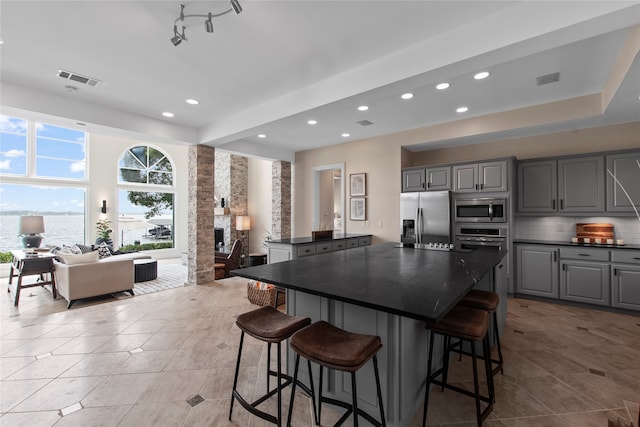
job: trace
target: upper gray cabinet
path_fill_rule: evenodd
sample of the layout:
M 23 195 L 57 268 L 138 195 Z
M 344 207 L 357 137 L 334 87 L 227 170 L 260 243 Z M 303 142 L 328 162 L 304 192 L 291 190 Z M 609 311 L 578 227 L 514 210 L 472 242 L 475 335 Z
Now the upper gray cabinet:
M 508 170 L 507 161 L 499 161 L 495 162 L 487 162 L 483 163 L 459 165 L 453 166 L 453 176 L 454 186 L 453 191 L 462 193 L 465 192 L 503 192 L 508 190 Z
M 603 212 L 605 208 L 604 161 L 603 156 L 597 157 L 588 157 L 572 159 L 558 160 L 558 185 L 559 211 L 576 212 Z
M 402 192 L 424 191 L 426 186 L 425 183 L 425 169 L 411 169 L 407 170 L 402 170 Z
M 607 211 L 614 212 L 634 212 L 632 202 L 640 211 L 640 152 L 634 152 L 630 153 L 608 155 L 606 158 L 606 167 Z
M 451 167 L 438 167 L 436 168 L 427 168 L 425 172 L 426 177 L 427 189 L 428 191 L 445 190 L 451 190 Z
M 518 212 L 544 213 L 605 212 L 604 160 L 603 156 L 566 159 L 525 162 L 518 163 Z
M 518 210 L 521 212 L 556 212 L 557 208 L 557 161 L 553 160 L 542 161 L 519 163 L 517 168 L 518 180 Z
M 451 190 L 451 167 L 445 166 L 447 167 L 441 167 L 414 169 L 407 169 L 402 171 L 402 192 L 426 191 L 447 190 Z

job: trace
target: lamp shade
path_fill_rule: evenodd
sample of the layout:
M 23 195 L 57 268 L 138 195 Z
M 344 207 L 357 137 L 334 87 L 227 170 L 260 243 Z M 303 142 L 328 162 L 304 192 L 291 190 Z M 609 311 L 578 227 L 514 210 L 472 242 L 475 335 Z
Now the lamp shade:
M 43 216 L 31 215 L 33 216 L 21 216 L 19 223 L 19 234 L 36 234 L 45 232 Z
M 236 230 L 241 231 L 246 231 L 250 230 L 250 217 L 248 216 L 237 216 L 236 219 Z

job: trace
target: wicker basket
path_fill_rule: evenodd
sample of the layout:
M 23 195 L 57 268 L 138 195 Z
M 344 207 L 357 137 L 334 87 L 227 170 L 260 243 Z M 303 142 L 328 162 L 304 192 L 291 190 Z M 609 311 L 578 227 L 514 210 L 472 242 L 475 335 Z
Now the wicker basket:
M 277 296 L 278 300 L 277 305 L 281 305 L 285 303 L 285 296 L 284 289 L 278 288 L 273 286 L 268 289 L 261 289 L 257 288 L 254 284 L 248 282 L 247 287 L 247 296 L 250 302 L 257 305 L 262 306 L 269 305 L 273 307 Z

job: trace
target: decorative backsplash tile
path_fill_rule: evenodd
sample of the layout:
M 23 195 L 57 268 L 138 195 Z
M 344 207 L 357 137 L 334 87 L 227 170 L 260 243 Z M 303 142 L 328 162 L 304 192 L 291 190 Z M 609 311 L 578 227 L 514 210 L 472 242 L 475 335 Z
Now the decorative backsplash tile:
M 570 241 L 576 232 L 575 223 L 610 223 L 614 225 L 614 239 L 623 239 L 626 244 L 640 244 L 640 221 L 636 218 L 596 217 L 562 217 L 558 216 L 540 217 L 524 217 L 518 216 L 515 220 L 515 239 L 549 240 L 556 241 Z

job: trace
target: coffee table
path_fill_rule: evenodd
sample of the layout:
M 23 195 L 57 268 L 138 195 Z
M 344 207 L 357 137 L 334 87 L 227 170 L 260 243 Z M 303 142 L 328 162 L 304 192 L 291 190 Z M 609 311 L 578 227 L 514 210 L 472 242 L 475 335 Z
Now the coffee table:
M 157 259 L 134 259 L 134 265 L 135 275 L 134 281 L 135 283 L 153 280 L 157 278 Z

